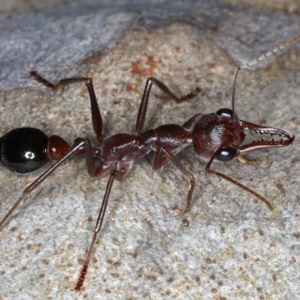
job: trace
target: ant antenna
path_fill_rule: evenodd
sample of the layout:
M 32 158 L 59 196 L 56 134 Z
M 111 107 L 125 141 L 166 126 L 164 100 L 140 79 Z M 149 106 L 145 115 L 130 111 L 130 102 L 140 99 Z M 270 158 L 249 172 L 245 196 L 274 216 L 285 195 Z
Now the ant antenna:
M 234 104 L 236 93 L 237 78 L 239 73 L 242 69 L 250 68 L 251 67 L 270 56 L 274 55 L 275 53 L 279 52 L 288 47 L 299 40 L 300 40 L 300 34 L 292 39 L 276 47 L 262 55 L 247 63 L 243 65 L 237 67 L 235 70 L 233 78 L 232 97 L 232 106 L 233 116 L 235 115 L 234 113 L 235 109 L 234 108 Z

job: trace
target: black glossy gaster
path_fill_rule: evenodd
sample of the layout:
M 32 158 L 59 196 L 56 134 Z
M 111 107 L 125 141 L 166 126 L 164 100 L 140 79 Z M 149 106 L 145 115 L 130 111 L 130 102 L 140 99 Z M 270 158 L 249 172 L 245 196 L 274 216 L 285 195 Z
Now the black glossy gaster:
M 42 167 L 48 161 L 46 151 L 47 153 L 48 138 L 46 134 L 40 130 L 35 128 L 26 127 L 22 128 L 17 128 L 12 130 L 8 132 L 0 138 L 0 162 L 7 168 L 11 171 L 24 174 L 32 172 Z

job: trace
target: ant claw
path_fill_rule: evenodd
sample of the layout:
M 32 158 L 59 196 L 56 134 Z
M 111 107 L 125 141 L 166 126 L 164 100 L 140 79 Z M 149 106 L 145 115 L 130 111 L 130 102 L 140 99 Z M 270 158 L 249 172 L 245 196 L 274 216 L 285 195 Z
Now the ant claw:
M 183 216 L 188 210 L 188 208 L 186 207 L 182 209 L 180 209 L 176 204 L 172 209 L 177 212 L 179 216 Z

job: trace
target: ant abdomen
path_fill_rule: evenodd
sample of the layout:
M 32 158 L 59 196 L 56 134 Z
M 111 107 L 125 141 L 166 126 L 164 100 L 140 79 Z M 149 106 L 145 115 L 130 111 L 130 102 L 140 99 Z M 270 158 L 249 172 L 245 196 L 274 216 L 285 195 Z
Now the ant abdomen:
M 3 135 L 0 139 L 0 161 L 3 166 L 13 172 L 20 173 L 24 174 L 32 172 L 40 168 L 47 163 L 48 159 L 47 155 L 48 139 L 47 135 L 39 129 L 27 127 L 17 128 L 10 131 Z

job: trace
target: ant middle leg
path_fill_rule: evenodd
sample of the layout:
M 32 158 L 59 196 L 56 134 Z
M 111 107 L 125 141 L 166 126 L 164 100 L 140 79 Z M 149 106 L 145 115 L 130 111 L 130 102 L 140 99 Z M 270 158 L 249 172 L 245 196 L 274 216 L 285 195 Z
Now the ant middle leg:
M 136 125 L 135 132 L 141 132 L 143 129 L 146 116 L 147 108 L 151 89 L 153 84 L 154 84 L 162 91 L 170 97 L 176 102 L 178 103 L 186 101 L 191 99 L 198 95 L 198 94 L 202 92 L 202 91 L 198 86 L 195 90 L 188 94 L 182 97 L 178 97 L 173 93 L 170 90 L 166 85 L 157 79 L 153 77 L 149 77 L 146 82 L 145 87 L 142 98 L 139 108 L 136 121 Z
M 161 156 L 165 156 L 165 158 L 173 163 L 183 175 L 189 179 L 189 186 L 185 204 L 184 208 L 180 209 L 179 210 L 179 215 L 181 216 L 186 213 L 189 209 L 192 201 L 192 197 L 195 186 L 195 178 L 194 174 L 183 165 L 173 154 L 165 149 L 162 146 L 157 149 L 153 165 L 153 170 L 158 170 L 162 167 L 162 163 L 165 159 Z
M 97 140 L 101 143 L 103 136 L 102 138 L 103 123 L 100 111 L 95 93 L 92 78 L 86 77 L 82 77 L 66 78 L 61 80 L 56 84 L 54 84 L 50 82 L 35 71 L 32 71 L 28 74 L 36 79 L 37 81 L 54 90 L 58 89 L 59 87 L 63 87 L 69 84 L 80 82 L 84 82 L 88 90 L 91 106 L 91 112 L 93 128 L 96 135 Z

